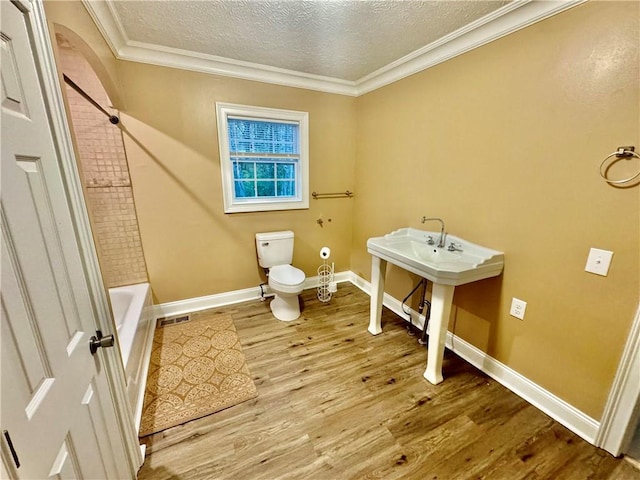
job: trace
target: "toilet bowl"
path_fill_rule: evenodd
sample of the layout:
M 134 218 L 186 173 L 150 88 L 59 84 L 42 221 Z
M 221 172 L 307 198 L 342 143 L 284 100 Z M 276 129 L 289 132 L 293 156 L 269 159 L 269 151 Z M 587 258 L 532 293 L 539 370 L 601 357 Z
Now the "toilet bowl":
M 299 295 L 303 290 L 305 278 L 304 272 L 290 265 L 278 265 L 269 269 L 268 284 L 275 297 L 270 304 L 270 308 L 274 316 L 281 321 L 291 321 L 297 319 L 300 315 Z
M 282 321 L 291 321 L 297 319 L 300 315 L 300 306 L 298 296 L 304 288 L 305 276 L 303 271 L 292 266 L 294 235 L 292 231 L 256 233 L 256 247 L 259 263 L 267 272 L 269 288 L 276 295 L 270 304 L 271 311 L 276 318 Z

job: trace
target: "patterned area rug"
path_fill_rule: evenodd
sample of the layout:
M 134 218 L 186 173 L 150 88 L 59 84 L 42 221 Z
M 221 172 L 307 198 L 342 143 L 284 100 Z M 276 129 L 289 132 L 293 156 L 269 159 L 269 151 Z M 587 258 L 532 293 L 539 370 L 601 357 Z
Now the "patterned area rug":
M 204 311 L 191 314 L 191 321 L 158 327 L 154 335 L 150 366 L 147 380 L 140 431 L 141 437 L 208 415 L 258 396 L 257 390 L 251 378 L 235 327 L 229 315 Z

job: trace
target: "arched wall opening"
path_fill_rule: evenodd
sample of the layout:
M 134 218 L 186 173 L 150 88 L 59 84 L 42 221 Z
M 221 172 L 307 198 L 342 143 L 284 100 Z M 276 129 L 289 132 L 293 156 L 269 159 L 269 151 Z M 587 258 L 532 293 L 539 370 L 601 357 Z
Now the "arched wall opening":
M 67 100 L 69 121 L 75 140 L 78 165 L 98 256 L 105 284 L 109 288 L 147 282 L 148 278 L 146 264 L 141 242 L 126 153 L 121 130 L 118 125 L 113 125 L 106 116 L 66 83 L 64 87 Z M 86 43 L 66 27 L 56 24 L 55 29 L 58 58 L 62 72 L 112 115 L 117 115 L 116 105 L 122 105 L 121 98 L 111 78 Z

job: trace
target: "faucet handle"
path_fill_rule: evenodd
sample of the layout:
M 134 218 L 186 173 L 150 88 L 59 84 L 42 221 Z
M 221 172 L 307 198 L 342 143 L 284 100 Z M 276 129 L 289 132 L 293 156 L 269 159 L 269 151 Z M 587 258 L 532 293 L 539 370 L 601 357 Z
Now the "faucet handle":
M 448 251 L 457 251 L 461 252 L 463 251 L 461 247 L 463 246 L 461 244 L 457 244 L 454 242 L 450 242 L 450 243 L 447 248 Z
M 429 235 L 427 238 L 427 242 L 425 242 L 429 245 L 434 245 L 435 243 L 434 238 L 433 240 L 433 236 Z

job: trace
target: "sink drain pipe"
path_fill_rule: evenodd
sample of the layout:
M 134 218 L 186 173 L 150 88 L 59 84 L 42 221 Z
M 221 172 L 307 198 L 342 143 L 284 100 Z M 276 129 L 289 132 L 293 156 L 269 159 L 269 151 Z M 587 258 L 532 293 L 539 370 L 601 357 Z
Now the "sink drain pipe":
M 421 313 L 423 308 L 426 291 L 427 284 L 425 279 L 420 279 L 420 281 L 404 299 L 401 306 L 402 310 L 408 317 L 409 324 L 407 327 L 408 334 L 412 336 L 414 335 L 413 328 L 413 324 L 412 320 L 411 313 L 405 309 L 405 304 L 410 297 L 414 294 L 419 287 L 422 287 L 421 292 L 420 302 L 419 309 L 419 313 Z
M 405 309 L 405 304 L 410 297 L 414 294 L 419 287 L 421 287 L 420 300 L 418 308 L 418 315 L 422 315 L 426 306 L 425 320 L 421 337 L 418 341 L 421 345 L 426 345 L 427 328 L 430 315 L 431 305 L 430 301 L 426 300 L 426 293 L 428 281 L 423 278 L 420 281 L 403 300 L 401 307 L 403 311 L 408 317 L 409 324 L 407 327 L 408 333 L 412 336 L 416 334 L 412 331 L 414 326 L 412 321 L 411 312 Z
M 421 345 L 427 345 L 427 339 L 426 341 L 428 323 L 430 318 L 431 302 L 423 298 L 423 302 L 421 304 L 422 310 L 426 304 L 427 309 L 425 314 L 425 318 L 423 327 L 423 331 L 421 337 L 418 341 Z

